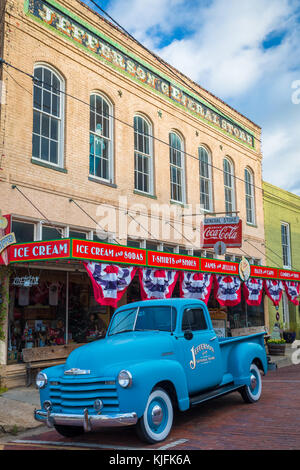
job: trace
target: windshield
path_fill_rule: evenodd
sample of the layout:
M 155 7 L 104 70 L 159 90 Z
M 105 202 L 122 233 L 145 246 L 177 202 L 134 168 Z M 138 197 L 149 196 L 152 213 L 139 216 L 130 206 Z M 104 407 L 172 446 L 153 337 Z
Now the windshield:
M 177 312 L 175 308 L 170 306 L 161 306 L 145 307 L 142 306 L 132 309 L 123 310 L 116 314 L 112 321 L 108 335 L 112 335 L 128 331 L 144 331 L 151 330 L 168 331 L 170 332 L 175 330 Z M 172 329 L 171 326 L 171 321 L 172 323 Z

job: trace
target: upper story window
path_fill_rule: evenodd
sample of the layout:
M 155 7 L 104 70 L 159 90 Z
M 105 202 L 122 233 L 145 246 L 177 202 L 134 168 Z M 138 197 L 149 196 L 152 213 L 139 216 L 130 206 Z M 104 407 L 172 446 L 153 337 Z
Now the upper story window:
M 198 151 L 199 159 L 200 186 L 200 203 L 205 211 L 211 212 L 213 210 L 212 195 L 212 186 L 211 157 L 207 150 L 203 147 L 199 147 Z
M 245 190 L 246 212 L 246 219 L 248 223 L 253 224 L 255 223 L 255 211 L 254 190 L 254 179 L 252 171 L 246 168 L 244 173 L 245 179 Z
M 153 194 L 153 152 L 152 131 L 152 127 L 149 121 L 141 116 L 137 115 L 134 118 L 134 152 L 135 164 L 134 168 L 135 176 L 134 187 L 135 189 L 149 194 Z
M 290 234 L 290 227 L 289 223 L 281 222 L 281 241 L 282 245 L 283 263 L 283 267 L 286 268 L 291 268 L 291 255 Z
M 171 194 L 171 200 L 183 203 L 185 200 L 185 192 L 184 169 L 183 140 L 179 137 L 180 136 L 172 131 L 169 135 L 170 155 L 170 172 Z
M 234 173 L 233 164 L 228 158 L 224 158 L 223 163 L 224 186 L 225 198 L 225 206 L 226 214 L 232 214 L 232 212 L 235 212 L 235 205 L 234 182 Z
M 64 98 L 63 92 L 64 88 L 64 80 L 53 70 L 45 65 L 37 65 L 34 69 L 33 104 L 33 124 L 32 147 L 32 157 L 55 166 L 63 167 L 63 120 Z
M 90 97 L 90 145 L 89 172 L 90 176 L 105 180 L 107 182 L 113 182 L 113 157 L 112 134 L 113 130 L 112 121 L 113 106 L 107 99 L 100 95 L 96 94 L 92 94 Z

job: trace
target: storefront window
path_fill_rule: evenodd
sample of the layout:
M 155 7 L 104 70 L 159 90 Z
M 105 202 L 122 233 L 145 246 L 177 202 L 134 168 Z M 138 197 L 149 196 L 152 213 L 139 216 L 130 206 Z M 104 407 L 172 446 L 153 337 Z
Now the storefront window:
M 241 302 L 237 306 L 233 307 L 227 307 L 228 317 L 230 324 L 230 328 L 233 329 L 246 328 L 260 326 L 264 326 L 264 296 L 259 306 L 251 306 L 246 303 L 242 290 L 242 297 Z
M 140 241 L 136 240 L 134 240 L 128 239 L 127 242 L 127 246 L 136 248 L 140 248 Z
M 81 232 L 70 230 L 69 233 L 69 237 L 71 238 L 84 239 L 88 238 L 86 236 L 87 234 L 83 232 Z
M 12 224 L 12 232 L 16 234 L 15 235 L 17 243 L 21 243 L 30 242 L 34 241 L 34 233 L 35 225 L 32 223 L 28 223 L 17 221 L 13 221 Z
M 58 228 L 47 226 L 43 226 L 42 229 L 42 240 L 55 240 L 63 237 L 63 230 L 62 228 Z
M 95 301 L 92 287 L 88 276 L 83 272 L 70 272 L 67 281 L 67 273 L 63 271 L 36 269 L 26 269 L 17 267 L 11 277 L 9 313 L 8 318 L 8 365 L 12 362 L 22 362 L 22 353 L 24 349 L 63 345 L 67 343 L 85 343 L 104 337 L 111 317 L 110 307 L 102 306 Z M 68 287 L 69 307 L 67 313 L 66 302 L 66 295 Z M 65 336 L 68 330 L 68 337 Z
M 101 238 L 99 233 L 99 238 L 96 233 L 93 233 L 93 240 L 98 242 L 105 243 L 110 243 L 109 238 L 107 233 L 105 233 L 101 234 Z

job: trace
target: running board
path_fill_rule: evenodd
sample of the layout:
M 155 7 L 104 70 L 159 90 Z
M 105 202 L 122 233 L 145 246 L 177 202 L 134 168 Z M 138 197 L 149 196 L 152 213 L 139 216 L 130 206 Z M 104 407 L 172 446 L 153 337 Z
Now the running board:
M 228 384 L 223 386 L 216 389 L 211 390 L 205 393 L 202 393 L 198 395 L 190 397 L 190 406 L 193 406 L 198 404 L 209 400 L 220 396 L 231 392 L 237 390 L 242 387 L 240 386 L 242 385 L 236 385 L 232 384 Z

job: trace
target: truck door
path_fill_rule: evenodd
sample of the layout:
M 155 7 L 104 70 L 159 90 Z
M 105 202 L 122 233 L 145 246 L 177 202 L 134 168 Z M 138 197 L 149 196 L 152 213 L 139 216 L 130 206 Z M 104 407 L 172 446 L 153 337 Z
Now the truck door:
M 191 306 L 190 308 L 186 307 L 183 312 L 181 329 L 181 333 L 179 339 L 181 343 L 183 362 L 183 366 L 186 373 L 189 393 L 191 394 L 217 386 L 222 381 L 223 375 L 223 370 L 219 343 L 215 332 L 212 328 L 211 323 L 207 321 L 205 313 L 202 307 L 196 306 Z

